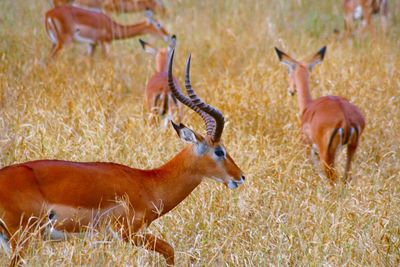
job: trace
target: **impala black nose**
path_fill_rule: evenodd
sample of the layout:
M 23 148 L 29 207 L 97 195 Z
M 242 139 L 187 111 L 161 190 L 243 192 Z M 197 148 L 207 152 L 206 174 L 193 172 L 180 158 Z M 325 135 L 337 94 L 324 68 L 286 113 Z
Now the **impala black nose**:
M 241 178 L 243 181 L 246 179 L 244 175 L 242 175 Z

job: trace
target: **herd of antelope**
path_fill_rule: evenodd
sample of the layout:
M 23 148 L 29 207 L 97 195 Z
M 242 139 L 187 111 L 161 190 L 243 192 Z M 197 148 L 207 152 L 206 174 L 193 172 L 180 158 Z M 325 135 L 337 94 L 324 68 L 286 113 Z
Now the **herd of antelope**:
M 190 77 L 191 55 L 187 60 L 184 79 L 187 97 L 183 92 L 172 72 L 174 55 L 177 38 L 171 34 L 153 17 L 153 13 L 162 15 L 167 12 L 161 0 L 52 0 L 55 7 L 45 13 L 45 29 L 52 43 L 50 58 L 56 58 L 62 48 L 73 42 L 87 43 L 89 55 L 93 55 L 97 46 L 101 46 L 103 53 L 107 54 L 111 41 L 147 34 L 159 36 L 168 41 L 166 47 L 159 48 L 140 39 L 140 44 L 144 51 L 155 57 L 156 71 L 149 81 L 145 90 L 145 105 L 153 117 L 161 118 L 165 127 L 170 122 L 180 138 L 187 144 L 185 148 L 162 166 L 151 170 L 136 169 L 114 163 L 86 162 L 75 162 L 56 160 L 39 160 L 8 166 L 0 170 L 0 243 L 11 258 L 10 267 L 22 263 L 23 250 L 27 246 L 29 238 L 21 238 L 28 232 L 37 229 L 52 240 L 64 240 L 74 233 L 83 231 L 89 227 L 104 226 L 114 236 L 118 232 L 124 240 L 160 253 L 164 256 L 168 265 L 174 265 L 174 249 L 166 242 L 150 234 L 137 236 L 138 231 L 177 206 L 200 184 L 204 177 L 209 177 L 233 189 L 244 183 L 245 177 L 243 172 L 229 155 L 221 140 L 224 127 L 224 116 L 221 111 L 201 100 L 192 87 Z M 343 180 L 348 182 L 351 164 L 365 126 L 365 119 L 358 107 L 340 96 L 326 96 L 312 99 L 309 84 L 310 71 L 325 58 L 326 46 L 301 62 L 275 48 L 279 61 L 289 69 L 289 94 L 297 94 L 303 140 L 309 145 L 311 157 L 317 168 L 317 154 L 328 181 L 333 185 L 339 181 L 334 168 L 335 157 L 341 146 L 347 145 L 347 161 Z M 362 27 L 371 28 L 371 15 L 381 13 L 383 30 L 387 28 L 388 0 L 344 0 L 345 36 L 352 35 L 354 20 L 362 18 Z M 201 116 L 205 124 L 206 135 L 202 135 L 183 125 L 183 104 Z M 109 12 L 130 12 L 144 11 L 146 20 L 132 25 L 121 25 L 110 18 Z M 177 116 L 179 123 L 172 122 Z

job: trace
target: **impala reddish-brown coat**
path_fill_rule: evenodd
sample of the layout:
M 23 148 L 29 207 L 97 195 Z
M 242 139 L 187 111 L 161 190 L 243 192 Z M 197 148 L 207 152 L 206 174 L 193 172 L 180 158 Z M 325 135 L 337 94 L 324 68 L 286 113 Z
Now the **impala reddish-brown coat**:
M 323 166 L 325 173 L 333 185 L 337 180 L 337 176 L 334 170 L 334 163 L 336 154 L 340 146 L 347 145 L 347 159 L 344 179 L 348 179 L 352 159 L 359 143 L 360 137 L 365 126 L 365 118 L 357 107 L 343 98 L 336 96 L 325 96 L 313 100 L 310 93 L 309 86 L 309 73 L 312 68 L 323 60 L 327 47 L 323 47 L 318 53 L 303 62 L 297 61 L 275 47 L 279 60 L 289 68 L 289 79 L 290 89 L 289 91 L 292 95 L 297 93 L 298 102 L 300 110 L 302 131 L 305 142 L 311 145 L 311 155 L 316 165 L 314 157 L 318 153 Z
M 160 0 L 53 0 L 53 5 L 56 6 L 68 4 L 71 4 L 92 9 L 103 10 L 110 12 L 117 12 L 121 13 L 124 12 L 138 12 L 147 10 L 151 10 L 154 12 L 162 15 L 166 13 L 166 9 L 164 3 Z
M 180 138 L 188 144 L 182 151 L 161 167 L 151 170 L 134 169 L 127 166 L 111 163 L 87 163 L 51 160 L 32 161 L 6 167 L 0 170 L 0 242 L 8 241 L 14 251 L 11 265 L 15 265 L 20 258 L 19 252 L 15 250 L 21 230 L 31 231 L 30 224 L 38 224 L 49 237 L 56 240 L 66 239 L 69 233 L 82 231 L 90 227 L 97 227 L 107 222 L 111 232 L 117 229 L 125 240 L 162 254 L 169 265 L 174 264 L 174 250 L 168 243 L 150 234 L 139 237 L 135 235 L 137 231 L 172 209 L 188 196 L 201 182 L 204 177 L 209 177 L 231 188 L 237 188 L 245 179 L 242 172 L 229 155 L 220 140 L 224 125 L 224 118 L 221 112 L 201 101 L 191 87 L 189 76 L 189 60 L 187 65 L 186 86 L 189 97 L 185 96 L 174 84 L 172 76 L 173 51 L 169 61 L 168 80 L 171 90 L 177 99 L 200 115 L 205 123 L 208 134 L 204 137 L 181 124 L 173 126 Z M 25 239 L 23 246 L 28 245 Z
M 158 14 L 163 15 L 166 13 L 166 9 L 164 3 L 160 0 L 122 0 L 124 1 L 118 0 L 105 0 L 103 4 L 103 8 L 107 11 L 112 12 L 136 12 L 148 10 L 152 10 L 154 12 Z M 77 1 L 81 1 L 83 0 L 79 0 Z
M 156 68 L 156 72 L 152 75 L 147 84 L 145 91 L 145 103 L 148 111 L 155 115 L 164 119 L 164 126 L 166 127 L 169 121 L 173 119 L 174 112 L 178 114 L 179 123 L 183 118 L 183 110 L 182 106 L 172 93 L 168 85 L 167 62 L 168 55 L 175 46 L 176 38 L 174 34 L 167 48 L 160 48 L 158 49 L 146 42 L 140 39 L 139 40 L 142 47 L 146 52 L 154 56 L 155 56 Z M 177 79 L 174 78 L 174 84 L 180 89 Z
M 72 6 L 60 6 L 47 11 L 45 17 L 45 24 L 47 33 L 52 41 L 53 45 L 50 55 L 53 57 L 66 45 L 74 41 L 89 44 L 89 54 L 92 55 L 97 45 L 101 45 L 106 54 L 108 46 L 113 40 L 129 38 L 145 34 L 151 34 L 163 37 L 167 40 L 169 39 L 169 34 L 165 28 L 158 22 L 153 19 L 151 11 L 146 12 L 147 20 L 133 25 L 120 25 L 103 13 L 84 9 Z
M 372 18 L 373 14 L 380 14 L 381 18 L 381 22 L 382 30 L 384 33 L 387 31 L 388 13 L 388 0 L 344 0 L 343 5 L 344 12 L 345 32 L 345 36 L 349 36 L 352 34 L 355 20 L 362 20 L 363 27 L 368 28 L 373 33 Z

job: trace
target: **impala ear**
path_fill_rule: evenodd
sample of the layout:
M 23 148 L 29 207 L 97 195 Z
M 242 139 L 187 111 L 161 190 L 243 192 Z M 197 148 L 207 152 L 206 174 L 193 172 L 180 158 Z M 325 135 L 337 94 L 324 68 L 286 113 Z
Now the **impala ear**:
M 275 50 L 281 63 L 285 65 L 289 68 L 289 72 L 292 72 L 295 68 L 298 63 L 298 62 L 285 53 L 281 51 L 277 48 L 275 46 Z
M 183 124 L 181 123 L 178 125 L 171 121 L 173 127 L 177 133 L 178 135 L 184 142 L 193 144 L 197 144 L 201 141 L 200 139 L 195 132 L 188 128 Z
M 312 70 L 314 66 L 323 61 L 326 51 L 326 46 L 324 46 L 314 55 L 310 57 L 310 58 L 306 60 L 307 67 L 308 67 L 310 71 Z
M 157 49 L 152 46 L 148 43 L 144 41 L 141 39 L 139 39 L 139 41 L 144 51 L 150 54 L 155 55 L 156 55 L 157 51 Z

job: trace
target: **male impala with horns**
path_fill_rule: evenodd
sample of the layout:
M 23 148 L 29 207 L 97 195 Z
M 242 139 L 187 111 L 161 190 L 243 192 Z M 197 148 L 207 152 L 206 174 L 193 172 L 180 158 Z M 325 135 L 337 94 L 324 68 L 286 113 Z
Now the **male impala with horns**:
M 171 210 L 187 197 L 201 182 L 206 176 L 224 184 L 231 189 L 237 188 L 245 179 L 241 170 L 229 155 L 221 142 L 221 138 L 224 126 L 224 116 L 220 111 L 200 100 L 192 88 L 189 77 L 190 57 L 187 63 L 186 74 L 186 87 L 189 97 L 185 96 L 174 84 L 172 73 L 173 50 L 169 60 L 168 77 L 170 89 L 177 99 L 200 115 L 205 123 L 207 135 L 203 136 L 181 124 L 173 126 L 180 138 L 189 145 L 163 165 L 155 169 L 147 170 L 136 169 L 115 163 L 93 162 L 76 162 L 53 160 L 43 160 L 27 162 L 9 166 L 0 170 L 0 244 L 13 254 L 11 267 L 18 263 L 24 248 L 28 246 L 29 234 L 35 229 L 39 229 L 52 239 L 57 240 L 67 239 L 71 233 L 84 231 L 88 228 L 106 224 L 111 233 L 119 232 L 124 240 L 160 253 L 164 256 L 168 265 L 174 265 L 174 249 L 166 242 L 148 233 L 141 237 L 136 234 L 140 229 L 149 225 L 155 220 Z M 28 234 L 28 238 L 23 238 L 22 234 Z

